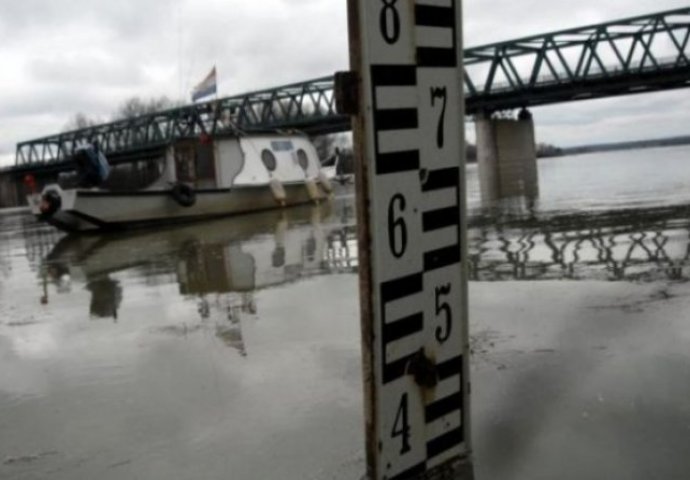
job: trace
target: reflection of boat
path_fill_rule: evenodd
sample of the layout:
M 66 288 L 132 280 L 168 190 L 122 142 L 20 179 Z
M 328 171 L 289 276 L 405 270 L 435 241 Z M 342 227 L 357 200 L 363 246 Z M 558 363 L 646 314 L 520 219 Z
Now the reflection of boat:
M 130 232 L 114 236 L 66 236 L 59 241 L 45 259 L 46 265 L 54 269 L 59 265 L 68 270 L 71 278 L 87 280 L 96 276 L 134 268 L 149 268 L 155 264 L 158 273 L 177 273 L 181 293 L 202 293 L 253 289 L 256 285 L 254 274 L 264 282 L 273 283 L 293 271 L 316 267 L 323 254 L 324 237 L 322 220 L 331 214 L 330 202 L 315 206 L 303 206 L 288 210 L 275 210 L 244 216 L 170 227 L 162 230 Z M 247 262 L 258 265 L 249 269 Z
M 44 303 L 48 303 L 48 286 L 53 283 L 58 294 L 67 295 L 80 283 L 91 295 L 89 311 L 92 318 L 111 318 L 117 320 L 119 307 L 127 292 L 126 278 L 141 277 L 146 281 L 137 283 L 139 289 L 176 282 L 178 292 L 185 300 L 194 302 L 199 316 L 196 322 L 161 326 L 160 332 L 183 336 L 200 329 L 211 328 L 220 341 L 246 356 L 246 349 L 242 336 L 242 320 L 257 314 L 255 294 L 257 290 L 316 275 L 343 271 L 339 267 L 332 268 L 328 260 L 335 255 L 328 250 L 334 249 L 332 240 L 344 226 L 339 222 L 351 220 L 352 210 L 348 208 L 335 212 L 342 205 L 338 200 L 313 206 L 300 206 L 287 210 L 272 210 L 251 215 L 170 227 L 156 232 L 146 230 L 115 235 L 64 236 L 44 260 Z M 336 260 L 342 265 L 342 254 Z
M 345 247 L 333 238 L 340 238 L 339 231 L 353 226 L 340 223 L 351 221 L 352 211 L 337 200 L 314 206 L 301 206 L 286 210 L 275 210 L 244 216 L 172 227 L 157 232 L 147 231 L 130 232 L 114 236 L 66 236 L 58 242 L 44 261 L 44 303 L 48 302 L 48 282 L 54 284 L 59 294 L 69 294 L 75 284 L 83 284 L 91 294 L 89 309 L 92 318 L 118 318 L 119 305 L 127 294 L 127 283 L 124 278 L 141 277 L 145 279 L 144 286 L 178 283 L 178 293 L 188 301 L 195 301 L 199 317 L 196 322 L 170 325 L 160 328 L 161 332 L 183 336 L 203 328 L 212 328 L 217 338 L 244 356 L 246 352 L 241 330 L 241 319 L 255 315 L 258 309 L 254 295 L 257 290 L 316 275 L 343 271 L 344 254 L 335 252 Z
M 327 261 L 333 254 L 326 254 L 334 232 L 343 228 L 339 222 L 349 220 L 333 213 L 343 202 L 335 201 L 313 206 L 302 206 L 287 210 L 274 210 L 243 216 L 171 227 L 162 230 L 129 232 L 114 236 L 66 236 L 59 241 L 45 259 L 44 270 L 57 285 L 61 278 L 69 277 L 71 281 L 88 283 L 118 271 L 136 269 L 143 274 L 175 274 L 181 295 L 190 295 L 227 292 L 245 292 L 286 282 L 304 276 L 327 272 L 330 268 Z M 344 209 L 345 215 L 353 215 L 352 209 Z
M 324 200 L 331 191 L 330 180 L 321 170 L 316 150 L 306 137 L 295 134 L 263 134 L 181 141 L 146 155 L 144 159 L 123 161 L 110 167 L 97 146 L 85 145 L 77 149 L 73 157 L 77 171 L 75 175 L 63 177 L 62 181 L 45 187 L 43 191 L 29 196 L 29 203 L 35 215 L 63 230 L 76 232 L 119 229 L 156 224 L 177 222 L 264 210 Z

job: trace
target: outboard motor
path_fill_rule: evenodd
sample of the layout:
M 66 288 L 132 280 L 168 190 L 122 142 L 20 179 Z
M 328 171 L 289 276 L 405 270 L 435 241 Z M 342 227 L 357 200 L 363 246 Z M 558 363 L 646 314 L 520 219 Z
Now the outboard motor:
M 97 143 L 79 146 L 75 151 L 74 157 L 79 178 L 78 186 L 84 188 L 88 188 L 100 186 L 108 177 L 111 169 L 105 156 L 99 149 Z

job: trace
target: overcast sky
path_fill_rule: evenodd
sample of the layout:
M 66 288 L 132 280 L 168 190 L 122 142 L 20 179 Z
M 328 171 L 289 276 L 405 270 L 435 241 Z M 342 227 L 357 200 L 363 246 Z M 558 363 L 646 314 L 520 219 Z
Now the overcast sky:
M 59 132 L 77 111 L 107 121 L 123 100 L 133 96 L 147 97 L 165 95 L 174 99 L 188 99 L 190 89 L 216 64 L 221 96 L 323 76 L 347 68 L 346 0 L 0 0 L 0 164 L 13 163 L 15 143 Z M 563 145 L 690 134 L 690 90 L 549 106 L 534 110 L 538 140 Z M 547 0 L 465 0 L 465 46 L 473 46 L 571 27 L 686 6 L 683 0 L 581 0 L 574 2 Z

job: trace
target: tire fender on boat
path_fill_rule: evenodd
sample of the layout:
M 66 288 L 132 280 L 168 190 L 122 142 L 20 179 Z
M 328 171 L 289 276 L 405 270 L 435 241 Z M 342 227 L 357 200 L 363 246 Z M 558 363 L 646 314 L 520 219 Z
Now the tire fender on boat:
M 182 183 L 177 183 L 172 186 L 170 194 L 177 203 L 181 206 L 186 207 L 190 207 L 194 205 L 196 201 L 196 196 L 195 192 L 192 187 L 186 184 Z
M 42 217 L 46 218 L 51 217 L 61 208 L 62 204 L 62 200 L 60 195 L 58 191 L 54 190 L 49 190 L 44 193 L 41 196 L 39 208 Z
M 307 190 L 310 199 L 316 203 L 318 203 L 322 198 L 321 192 L 319 191 L 319 187 L 314 179 L 305 179 L 305 186 Z
M 325 192 L 329 194 L 333 192 L 333 187 L 331 181 L 323 171 L 320 171 L 318 175 L 318 180 L 321 186 Z
M 285 206 L 286 200 L 286 193 L 284 187 L 280 181 L 274 178 L 272 178 L 269 183 L 271 191 L 276 202 L 282 206 Z

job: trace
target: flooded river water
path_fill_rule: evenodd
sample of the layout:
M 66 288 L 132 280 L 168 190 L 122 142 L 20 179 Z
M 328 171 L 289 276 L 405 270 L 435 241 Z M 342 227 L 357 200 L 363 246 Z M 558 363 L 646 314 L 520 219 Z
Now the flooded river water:
M 331 203 L 157 230 L 105 236 L 70 237 L 35 222 L 26 212 L 0 212 L 0 479 L 359 479 L 364 469 L 355 215 L 352 189 L 344 189 Z M 507 201 L 491 212 L 480 209 L 476 165 L 468 168 L 473 433 L 476 479 L 686 479 L 690 471 L 690 147 L 676 147 L 540 160 L 540 198 L 537 202 Z

